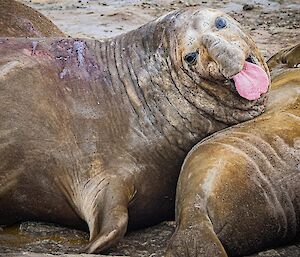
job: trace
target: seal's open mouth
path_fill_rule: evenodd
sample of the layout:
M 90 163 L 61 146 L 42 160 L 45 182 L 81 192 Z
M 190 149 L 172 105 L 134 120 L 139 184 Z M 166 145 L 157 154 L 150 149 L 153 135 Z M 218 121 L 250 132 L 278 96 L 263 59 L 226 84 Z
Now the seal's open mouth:
M 269 82 L 269 78 L 267 74 L 260 66 L 256 64 L 254 57 L 251 54 L 245 61 L 243 69 L 237 74 L 232 77 L 233 82 L 236 90 L 240 96 L 248 100 L 256 100 L 260 98 L 261 94 L 266 93 L 268 90 Z

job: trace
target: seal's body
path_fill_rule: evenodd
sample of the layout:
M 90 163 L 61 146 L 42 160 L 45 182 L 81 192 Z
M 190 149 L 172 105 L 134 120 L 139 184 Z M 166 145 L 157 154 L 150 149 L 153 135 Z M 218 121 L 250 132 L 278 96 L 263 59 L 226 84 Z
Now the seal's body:
M 228 256 L 244 255 L 270 247 L 277 246 L 290 241 L 298 235 L 300 230 L 300 93 L 300 68 L 289 68 L 290 64 L 295 61 L 295 56 L 299 56 L 300 50 L 300 44 L 290 49 L 285 50 L 274 56 L 270 61 L 272 80 L 272 89 L 270 93 L 266 112 L 255 119 L 217 133 L 195 146 L 186 159 L 181 172 L 177 190 L 176 211 L 177 229 L 170 242 L 167 256 Z
M 57 26 L 53 24 L 50 20 L 43 15 L 37 11 L 17 1 L 13 0 L 0 0 L 0 37 L 63 37 L 64 33 L 59 30 Z
M 173 12 L 136 30 L 112 39 L 100 41 L 73 39 L 0 39 L 0 104 L 0 208 L 0 224 L 10 224 L 21 220 L 36 219 L 50 221 L 72 226 L 83 226 L 85 222 L 89 225 L 91 243 L 88 247 L 89 252 L 100 251 L 108 247 L 122 237 L 126 231 L 129 216 L 129 223 L 133 228 L 154 224 L 169 217 L 173 213 L 176 184 L 181 164 L 186 154 L 196 142 L 210 134 L 226 127 L 255 117 L 263 112 L 267 83 L 262 87 L 252 84 L 253 94 L 241 89 L 235 89 L 230 79 L 236 75 L 241 77 L 249 75 L 251 83 L 258 80 L 242 67 L 250 61 L 254 68 L 248 68 L 266 79 L 268 71 L 253 41 L 242 31 L 237 23 L 223 13 L 213 10 L 202 10 L 195 8 Z M 227 25 L 216 29 L 216 20 L 222 18 Z

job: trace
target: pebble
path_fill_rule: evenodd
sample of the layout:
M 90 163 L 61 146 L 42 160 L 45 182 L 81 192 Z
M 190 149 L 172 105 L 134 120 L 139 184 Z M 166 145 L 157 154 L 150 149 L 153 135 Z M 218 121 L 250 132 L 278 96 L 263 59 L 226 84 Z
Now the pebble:
M 243 6 L 243 10 L 246 11 L 253 10 L 254 9 L 254 5 L 250 4 L 246 4 Z

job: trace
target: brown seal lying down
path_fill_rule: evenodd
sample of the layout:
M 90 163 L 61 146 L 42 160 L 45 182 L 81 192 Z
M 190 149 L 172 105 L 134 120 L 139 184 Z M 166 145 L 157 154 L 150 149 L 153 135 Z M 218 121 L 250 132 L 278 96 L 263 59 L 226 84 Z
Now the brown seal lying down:
M 254 118 L 264 111 L 265 93 L 268 88 L 268 69 L 254 43 L 242 30 L 239 24 L 224 13 L 210 9 L 191 8 L 172 12 L 138 29 L 111 39 L 101 41 L 76 39 L 0 39 L 0 209 L 0 224 L 10 224 L 23 220 L 42 220 L 72 226 L 83 227 L 87 222 L 90 232 L 89 252 L 101 251 L 119 240 L 126 232 L 128 220 L 131 228 L 142 227 L 157 223 L 170 217 L 174 211 L 175 191 L 180 168 L 187 153 L 195 143 L 212 133 L 234 124 Z
M 296 63 L 294 56 L 300 56 L 300 45 L 282 51 L 270 60 L 272 80 L 272 89 L 270 93 L 266 113 L 255 119 L 217 133 L 209 138 L 204 140 L 194 147 L 185 160 L 179 179 L 176 198 L 176 214 L 177 228 L 171 240 L 167 253 L 167 257 L 202 256 L 212 257 L 244 255 L 270 247 L 281 245 L 295 239 L 300 230 L 300 68 L 288 68 L 293 61 L 293 67 L 300 63 L 300 57 Z
M 43 15 L 37 11 L 17 1 L 13 0 L 0 0 L 0 37 L 59 37 L 63 37 L 64 35 L 50 20 Z

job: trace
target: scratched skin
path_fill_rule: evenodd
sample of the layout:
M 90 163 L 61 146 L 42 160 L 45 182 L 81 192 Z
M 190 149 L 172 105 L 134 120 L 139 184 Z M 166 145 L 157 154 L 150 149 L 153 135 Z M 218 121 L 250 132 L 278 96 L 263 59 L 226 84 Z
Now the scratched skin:
M 265 95 L 254 101 L 248 101 L 237 94 L 230 77 L 240 71 L 249 55 L 268 73 L 267 67 L 253 41 L 241 28 L 239 24 L 224 13 L 209 9 L 191 8 L 172 12 L 136 30 L 114 38 L 100 41 L 65 38 L 39 39 L 0 39 L 0 209 L 0 224 L 10 224 L 24 220 L 37 220 L 48 221 L 74 227 L 89 227 L 91 243 L 87 246 L 87 252 L 99 252 L 115 243 L 125 234 L 127 227 L 134 228 L 149 226 L 173 216 L 176 184 L 181 164 L 186 154 L 196 142 L 221 129 L 253 118 L 261 114 L 265 107 Z M 226 17 L 229 25 L 221 31 L 215 27 L 215 19 L 220 16 Z M 189 65 L 185 57 L 198 50 L 200 56 Z

